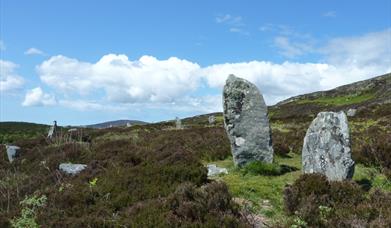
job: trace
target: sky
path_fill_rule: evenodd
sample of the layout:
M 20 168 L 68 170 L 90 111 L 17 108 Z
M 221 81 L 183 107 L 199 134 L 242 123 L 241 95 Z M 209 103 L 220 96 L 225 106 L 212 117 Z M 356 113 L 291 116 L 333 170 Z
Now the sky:
M 131 119 L 152 122 L 213 112 L 222 111 L 222 89 L 229 73 L 247 79 L 259 88 L 267 104 L 272 105 L 289 97 L 315 91 L 324 90 L 391 72 L 391 0 L 339 1 L 335 0 L 323 1 L 303 0 L 299 1 L 201 0 L 194 1 L 172 0 L 161 1 L 79 0 L 56 1 L 0 0 L 0 90 L 1 100 L 0 121 L 22 121 L 49 124 L 56 119 L 59 125 L 83 125 L 119 119 Z

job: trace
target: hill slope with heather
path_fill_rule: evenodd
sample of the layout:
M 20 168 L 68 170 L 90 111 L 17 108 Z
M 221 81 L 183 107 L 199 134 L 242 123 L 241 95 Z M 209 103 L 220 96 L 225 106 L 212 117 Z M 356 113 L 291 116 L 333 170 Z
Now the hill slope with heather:
M 83 129 L 82 136 L 74 139 L 48 141 L 43 135 L 14 141 L 21 148 L 21 154 L 13 163 L 9 163 L 3 145 L 0 149 L 0 227 L 37 224 L 46 227 L 230 227 L 272 226 L 287 227 L 293 225 L 300 227 L 335 227 L 364 226 L 385 227 L 391 223 L 391 192 L 390 174 L 391 164 L 391 122 L 390 89 L 391 74 L 337 88 L 333 90 L 304 95 L 289 99 L 269 108 L 273 137 L 273 144 L 276 155 L 276 166 L 239 169 L 233 166 L 228 139 L 225 133 L 221 112 L 183 119 L 184 129 L 176 130 L 174 121 L 128 127 L 116 127 L 104 129 Z M 357 164 L 353 180 L 340 183 L 330 183 L 321 176 L 301 175 L 301 148 L 306 129 L 319 111 L 346 111 L 351 108 L 357 109 L 357 115 L 348 118 L 351 131 L 353 157 Z M 57 167 L 64 162 L 87 164 L 87 169 L 74 176 L 65 175 Z M 206 166 L 209 162 L 228 169 L 228 174 L 208 179 Z M 216 116 L 216 123 L 210 125 L 207 118 L 211 115 Z

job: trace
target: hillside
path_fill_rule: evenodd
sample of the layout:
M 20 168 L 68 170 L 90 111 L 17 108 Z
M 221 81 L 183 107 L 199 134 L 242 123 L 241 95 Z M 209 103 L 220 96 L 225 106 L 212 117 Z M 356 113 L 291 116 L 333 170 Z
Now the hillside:
M 7 158 L 4 147 L 0 146 L 0 227 L 9 227 L 11 222 L 22 221 L 24 209 L 34 208 L 31 220 L 45 227 L 251 227 L 255 225 L 263 228 L 265 223 L 269 227 L 352 227 L 355 223 L 363 226 L 386 227 L 391 224 L 391 181 L 391 112 L 389 86 L 391 74 L 378 77 L 327 91 L 298 96 L 268 108 L 272 129 L 274 150 L 277 155 L 275 166 L 284 170 L 271 174 L 246 172 L 234 167 L 230 153 L 230 145 L 223 126 L 222 113 L 207 114 L 183 119 L 184 129 L 176 130 L 174 121 L 128 127 L 82 130 L 88 141 L 51 142 L 40 136 L 29 139 L 16 140 L 14 143 L 22 148 L 20 157 L 10 164 Z M 357 164 L 353 181 L 340 183 L 329 183 L 320 177 L 301 175 L 301 150 L 304 134 L 317 112 L 324 110 L 346 110 L 353 107 L 357 109 L 357 115 L 348 118 L 351 131 L 353 157 Z M 58 170 L 59 164 L 65 162 L 86 164 L 88 169 L 75 176 L 66 175 Z M 228 174 L 209 178 L 205 166 L 209 162 L 228 169 Z M 210 125 L 207 118 L 211 115 L 216 116 L 216 123 Z M 298 207 L 297 214 L 290 208 Z M 20 204 L 26 196 L 29 200 Z
M 114 121 L 108 121 L 106 122 L 89 125 L 86 125 L 87 128 L 96 128 L 100 129 L 112 127 L 120 127 L 127 126 L 128 123 L 132 125 L 144 125 L 149 123 L 141 121 L 133 120 L 116 120 Z
M 44 135 L 48 135 L 47 134 L 49 127 L 49 125 L 37 124 L 33 123 L 21 122 L 0 122 L 0 144 L 3 143 L 12 143 L 18 140 L 19 139 L 28 139 Z

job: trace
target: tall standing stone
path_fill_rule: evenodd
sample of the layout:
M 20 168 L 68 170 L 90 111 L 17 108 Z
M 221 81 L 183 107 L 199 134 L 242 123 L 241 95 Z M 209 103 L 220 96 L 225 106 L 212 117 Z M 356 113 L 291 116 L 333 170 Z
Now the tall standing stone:
M 260 161 L 268 163 L 273 163 L 273 153 L 271 133 L 267 112 L 267 107 L 261 94 L 255 85 L 246 80 L 230 75 L 227 80 L 223 90 L 224 123 L 231 145 L 231 149 L 235 165 L 242 166 L 251 161 Z
M 325 175 L 330 180 L 343 180 L 352 178 L 354 171 L 354 162 L 351 158 L 351 154 L 349 130 L 347 118 L 343 111 L 337 113 L 333 112 L 320 112 L 312 122 L 305 136 L 302 152 L 302 157 L 303 173 L 320 173 Z

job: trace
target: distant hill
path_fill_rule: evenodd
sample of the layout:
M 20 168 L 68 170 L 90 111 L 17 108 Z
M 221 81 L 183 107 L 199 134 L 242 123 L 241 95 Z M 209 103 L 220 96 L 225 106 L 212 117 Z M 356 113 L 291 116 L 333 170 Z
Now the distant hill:
M 102 129 L 112 127 L 117 127 L 126 126 L 128 123 L 132 125 L 144 125 L 149 123 L 141 121 L 133 120 L 114 120 L 116 121 L 111 121 L 95 124 L 90 125 L 86 125 L 87 128 L 93 128 Z
M 326 91 L 322 91 L 296 96 L 277 103 L 276 107 L 277 106 L 285 104 L 296 101 L 308 100 L 308 102 L 315 101 L 320 98 L 325 97 L 331 98 L 336 97 L 340 97 L 342 96 L 346 98 L 344 103 L 349 104 L 357 103 L 359 101 L 366 101 L 368 100 L 373 103 L 374 101 L 381 102 L 390 102 L 391 94 L 391 73 L 383 75 L 379 76 L 369 79 L 345 85 Z M 357 99 L 357 98 L 353 100 L 349 98 L 354 96 L 358 96 L 362 99 Z

